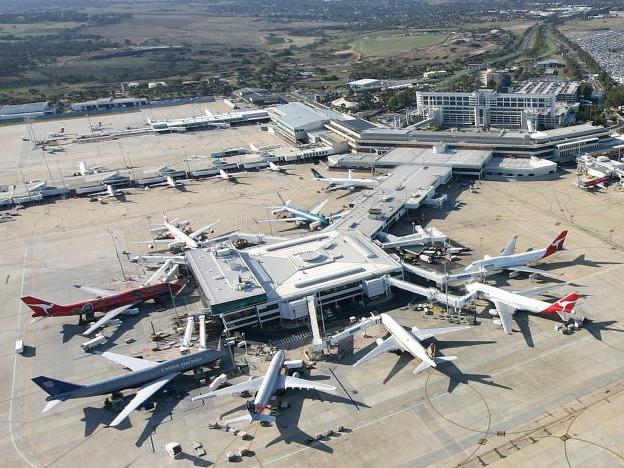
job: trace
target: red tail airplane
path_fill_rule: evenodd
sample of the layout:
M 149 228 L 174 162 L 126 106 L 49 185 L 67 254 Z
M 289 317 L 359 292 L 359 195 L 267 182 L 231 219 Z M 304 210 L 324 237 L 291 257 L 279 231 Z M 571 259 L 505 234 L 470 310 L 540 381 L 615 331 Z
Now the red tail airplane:
M 182 289 L 183 285 L 179 283 L 161 283 L 153 285 L 146 286 L 131 290 L 102 297 L 91 300 L 68 305 L 58 305 L 30 296 L 20 298 L 34 312 L 31 317 L 44 317 L 78 315 L 91 315 L 95 312 L 107 312 L 121 307 L 128 306 L 161 296 L 167 294 L 176 294 Z

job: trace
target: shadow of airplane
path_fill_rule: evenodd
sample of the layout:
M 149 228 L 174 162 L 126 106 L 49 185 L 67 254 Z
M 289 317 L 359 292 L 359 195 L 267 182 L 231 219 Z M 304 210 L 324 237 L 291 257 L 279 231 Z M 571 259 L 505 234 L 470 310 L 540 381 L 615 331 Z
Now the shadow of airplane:
M 511 388 L 507 386 L 493 382 L 490 375 L 484 374 L 470 374 L 464 373 L 451 361 L 447 361 L 443 365 L 436 367 L 437 371 L 449 377 L 449 381 L 447 389 L 447 393 L 452 393 L 459 384 L 469 384 L 470 382 L 474 382 L 507 390 L 511 390 Z
M 69 341 L 74 337 L 80 334 L 86 330 L 87 324 L 70 324 L 66 323 L 62 324 L 62 328 L 60 333 L 62 334 L 62 343 L 65 343 Z
M 173 411 L 179 402 L 176 398 L 162 398 L 157 402 L 156 407 L 152 415 L 146 423 L 141 433 L 135 442 L 135 447 L 141 447 L 146 440 L 155 432 L 158 426 L 164 422 L 167 418 L 171 418 L 172 411 Z
M 566 261 L 553 261 L 539 265 L 539 269 L 547 271 L 577 265 L 587 266 L 593 268 L 598 268 L 605 265 L 616 265 L 621 264 L 621 262 L 603 261 L 595 261 L 586 259 L 586 254 L 583 253 L 572 260 Z
M 181 452 L 176 459 L 179 460 L 187 460 L 193 463 L 194 466 L 207 467 L 213 465 L 213 463 L 207 460 L 201 458 L 195 455 L 191 455 L 191 454 L 185 452 Z
M 620 322 L 614 320 L 606 321 L 599 322 L 588 319 L 587 318 L 582 328 L 586 330 L 598 341 L 602 341 L 602 331 L 611 331 L 624 332 L 624 329 L 610 327 L 610 326 Z
M 115 416 L 114 412 L 107 408 L 86 407 L 82 409 L 84 415 L 81 421 L 85 422 L 84 436 L 87 437 L 91 435 L 101 426 L 105 427 L 112 421 Z M 132 426 L 127 418 L 115 428 L 122 430 Z

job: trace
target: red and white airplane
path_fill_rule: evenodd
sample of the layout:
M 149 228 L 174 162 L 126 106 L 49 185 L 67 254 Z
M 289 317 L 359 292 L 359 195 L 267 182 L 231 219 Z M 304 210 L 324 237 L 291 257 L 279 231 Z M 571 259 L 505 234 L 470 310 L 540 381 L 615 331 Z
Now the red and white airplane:
M 501 255 L 492 257 L 486 255 L 483 259 L 472 262 L 465 269 L 466 272 L 484 273 L 492 271 L 503 270 L 507 270 L 513 273 L 523 273 L 535 274 L 543 276 L 556 276 L 535 268 L 527 266 L 550 256 L 559 251 L 563 250 L 563 245 L 568 231 L 562 231 L 553 241 L 551 244 L 544 248 L 532 250 L 520 253 L 515 253 L 516 235 L 501 252 Z
M 585 179 L 578 177 L 578 187 L 585 189 L 591 189 L 597 187 L 603 187 L 604 189 L 604 184 L 610 181 L 611 177 L 608 175 L 604 175 L 606 176 L 597 177 L 590 179 Z
M 106 289 L 76 286 L 81 289 L 96 295 L 95 299 L 68 305 L 59 305 L 31 296 L 27 296 L 20 298 L 33 312 L 32 317 L 54 317 L 79 315 L 82 321 L 83 316 L 90 318 L 96 312 L 106 312 L 105 316 L 101 319 L 107 321 L 140 303 L 163 295 L 176 294 L 183 288 L 184 284 L 165 282 L 152 285 L 145 286 L 119 293 Z M 98 320 L 96 328 L 100 326 Z
M 552 288 L 552 286 L 533 288 L 528 290 L 513 292 L 482 283 L 471 283 L 466 285 L 466 288 L 469 293 L 476 293 L 477 297 L 485 299 L 493 303 L 496 309 L 496 313 L 500 318 L 503 329 L 506 334 L 511 334 L 512 330 L 512 320 L 514 313 L 518 310 L 523 310 L 537 314 L 548 315 L 557 314 L 563 322 L 568 322 L 573 316 L 576 303 L 581 295 L 575 292 L 567 295 L 554 303 L 550 303 L 529 297 L 535 295 L 540 294 Z

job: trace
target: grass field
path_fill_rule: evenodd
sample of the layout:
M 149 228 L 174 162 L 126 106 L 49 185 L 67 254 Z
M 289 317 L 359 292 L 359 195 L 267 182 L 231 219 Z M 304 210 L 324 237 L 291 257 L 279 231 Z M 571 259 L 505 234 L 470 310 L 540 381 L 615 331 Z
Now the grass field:
M 31 23 L 9 24 L 4 24 L 0 23 L 0 37 L 8 35 L 12 35 L 20 37 L 27 36 L 37 36 L 56 33 L 66 30 L 73 29 L 81 26 L 83 23 L 73 22 L 51 22 L 49 23 Z
M 448 36 L 438 34 L 416 35 L 405 36 L 399 33 L 388 32 L 367 35 L 357 40 L 352 44 L 352 48 L 357 52 L 365 56 L 379 56 L 389 54 L 395 54 L 409 51 L 415 49 L 422 49 L 443 42 Z
M 613 29 L 624 30 L 624 18 L 593 18 L 588 20 L 577 20 L 568 22 L 558 27 L 562 32 L 575 31 L 587 31 L 605 29 Z

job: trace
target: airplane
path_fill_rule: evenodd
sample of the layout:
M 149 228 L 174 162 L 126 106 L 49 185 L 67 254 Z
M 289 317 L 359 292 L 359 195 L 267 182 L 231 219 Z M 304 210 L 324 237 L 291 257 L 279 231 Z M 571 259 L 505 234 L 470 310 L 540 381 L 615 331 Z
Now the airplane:
M 237 182 L 238 178 L 241 178 L 241 175 L 245 173 L 243 172 L 233 173 L 229 173 L 223 170 L 224 169 L 219 169 L 219 174 L 214 176 L 206 177 L 209 179 L 216 179 L 219 181 L 224 181 Z
M 130 373 L 122 375 L 85 385 L 66 382 L 43 376 L 36 377 L 31 380 L 49 395 L 46 398 L 47 403 L 42 412 L 45 413 L 60 403 L 70 399 L 82 398 L 110 394 L 116 394 L 122 390 L 133 388 L 140 388 L 134 397 L 114 419 L 108 426 L 113 427 L 117 426 L 127 418 L 131 412 L 139 407 L 175 377 L 190 370 L 220 359 L 223 355 L 219 347 L 215 350 L 208 350 L 186 355 L 160 363 L 144 359 L 126 356 L 108 352 L 101 353 L 103 357 L 130 369 Z
M 58 152 L 65 152 L 65 148 L 60 146 L 44 146 L 43 145 L 42 150 L 47 152 L 51 154 Z
M 105 167 L 103 166 L 93 166 L 93 167 L 86 165 L 88 164 L 84 161 L 80 161 L 78 165 L 79 173 L 83 176 L 95 174 L 99 173 Z
M 120 307 L 126 310 L 139 303 L 168 294 L 176 294 L 182 289 L 183 285 L 179 283 L 162 282 L 157 284 L 145 286 L 119 293 L 115 293 L 109 290 L 90 288 L 80 288 L 98 294 L 98 298 L 69 305 L 59 305 L 31 296 L 27 296 L 20 298 L 33 312 L 32 317 L 53 317 L 79 315 L 81 322 L 84 316 L 88 319 L 92 318 L 95 312 L 113 312 L 117 314 L 122 313 L 117 311 Z
M 129 190 L 121 189 L 122 190 L 117 189 L 110 184 L 106 184 L 106 189 L 107 190 L 88 194 L 92 200 L 103 197 L 106 198 L 114 198 L 119 199 L 124 196 L 129 192 Z
M 336 219 L 340 218 L 343 214 L 336 214 L 327 216 L 319 213 L 329 200 L 327 198 L 308 210 L 302 209 L 292 206 L 290 200 L 284 201 L 280 194 L 278 193 L 282 205 L 268 207 L 272 209 L 271 214 L 276 215 L 288 214 L 291 217 L 279 217 L 275 219 L 256 221 L 259 223 L 270 222 L 286 222 L 295 223 L 297 226 L 308 225 L 309 229 L 313 230 L 319 227 L 323 228 L 329 225 Z
M 440 364 L 458 359 L 456 356 L 435 356 L 435 347 L 433 343 L 426 349 L 420 342 L 439 335 L 452 333 L 471 328 L 470 326 L 448 327 L 424 329 L 421 330 L 414 326 L 411 330 L 407 330 L 386 313 L 382 313 L 378 316 L 374 316 L 370 319 L 371 325 L 375 323 L 381 323 L 391 335 L 390 337 L 385 340 L 378 338 L 376 347 L 356 362 L 352 367 L 357 367 L 373 359 L 386 352 L 395 351 L 407 351 L 414 357 L 422 361 L 413 371 L 414 374 L 418 374 L 430 367 L 436 367 Z
M 501 255 L 492 257 L 485 255 L 483 259 L 472 262 L 464 269 L 467 272 L 485 272 L 499 270 L 508 270 L 512 272 L 512 275 L 520 273 L 528 273 L 532 275 L 539 275 L 547 277 L 551 276 L 556 277 L 558 276 L 539 269 L 529 267 L 528 265 L 550 256 L 559 251 L 563 250 L 563 245 L 567 235 L 567 231 L 562 231 L 553 241 L 552 243 L 545 248 L 530 250 L 526 252 L 519 253 L 515 253 L 515 248 L 517 236 L 514 236 L 504 249 L 501 250 Z
M 192 401 L 237 394 L 244 392 L 257 391 L 254 401 L 246 403 L 249 414 L 224 422 L 228 424 L 247 422 L 265 422 L 270 423 L 275 421 L 276 417 L 269 415 L 263 414 L 274 394 L 279 390 L 296 389 L 327 391 L 334 391 L 335 387 L 322 384 L 291 376 L 281 375 L 281 369 L 287 365 L 284 351 L 279 350 L 272 359 L 265 376 L 253 378 L 248 381 L 193 397 Z
M 155 187 L 164 186 L 165 189 L 172 188 L 180 188 L 185 186 L 186 182 L 190 182 L 193 180 L 191 179 L 176 180 L 171 176 L 167 174 L 165 181 L 160 182 L 151 184 L 147 184 L 145 187 L 146 190 Z
M 578 187 L 585 189 L 592 189 L 598 187 L 605 188 L 604 184 L 611 180 L 611 176 L 606 175 L 601 177 L 596 177 L 592 179 L 586 179 L 578 178 Z
M 375 179 L 367 179 L 353 178 L 351 169 L 348 170 L 348 178 L 328 178 L 319 173 L 316 169 L 312 168 L 311 171 L 313 175 L 313 180 L 328 184 L 328 186 L 324 191 L 331 191 L 341 189 L 353 190 L 357 188 L 375 188 L 379 183 L 379 181 Z
M 503 329 L 506 334 L 512 334 L 512 319 L 516 310 L 523 310 L 537 314 L 549 315 L 556 314 L 560 317 L 562 321 L 567 323 L 573 315 L 576 303 L 580 297 L 577 292 L 569 294 L 555 302 L 551 303 L 531 298 L 530 296 L 539 294 L 553 288 L 553 286 L 540 287 L 521 291 L 511 292 L 486 284 L 475 282 L 466 285 L 467 291 L 491 302 L 495 305 L 496 310 L 495 314 L 499 316 Z
M 167 231 L 173 238 L 173 240 L 167 239 L 156 239 L 152 241 L 142 241 L 138 243 L 147 243 L 151 244 L 158 243 L 167 243 L 170 250 L 179 246 L 183 246 L 189 249 L 196 249 L 201 247 L 201 243 L 198 239 L 201 235 L 207 232 L 213 232 L 213 228 L 220 220 L 214 222 L 188 234 L 182 230 L 182 229 L 188 225 L 188 222 L 169 221 L 166 215 L 163 213 L 163 226 L 152 229 L 150 231 L 157 234 Z
M 264 169 L 266 170 L 278 173 L 287 174 L 287 171 L 290 166 L 288 165 L 278 165 L 270 161 L 268 163 L 268 167 Z

